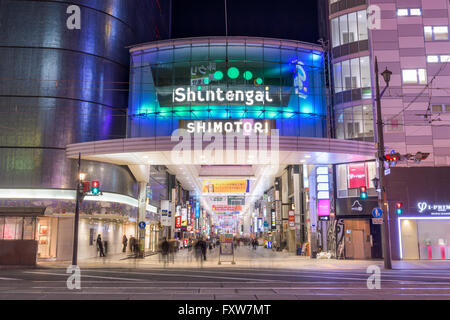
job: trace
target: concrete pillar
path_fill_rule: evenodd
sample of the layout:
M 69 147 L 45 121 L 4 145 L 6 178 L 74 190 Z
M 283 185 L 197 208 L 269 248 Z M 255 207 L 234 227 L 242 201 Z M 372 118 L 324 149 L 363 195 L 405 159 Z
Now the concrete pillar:
M 301 222 L 300 218 L 302 207 L 302 181 L 302 177 L 299 165 L 293 165 L 293 173 L 294 201 L 295 211 L 294 209 L 295 227 L 295 251 L 297 246 L 301 245 L 301 236 L 300 232 Z
M 145 228 L 143 229 L 139 228 L 139 226 L 138 226 L 140 222 L 145 222 L 146 210 L 146 202 L 147 198 L 146 196 L 147 182 L 139 182 L 139 189 L 138 208 L 137 231 L 138 238 L 139 244 L 139 249 L 138 256 L 143 258 L 144 257 L 145 247 Z

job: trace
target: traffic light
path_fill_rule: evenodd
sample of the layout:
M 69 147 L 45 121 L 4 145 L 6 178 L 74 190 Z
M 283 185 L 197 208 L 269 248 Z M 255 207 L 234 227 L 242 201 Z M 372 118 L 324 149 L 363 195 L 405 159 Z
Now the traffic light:
M 367 188 L 365 186 L 361 186 L 360 189 L 360 198 L 362 199 L 366 199 L 367 197 Z
M 403 160 L 401 155 L 398 153 L 394 153 L 390 154 L 386 154 L 384 157 L 385 161 L 392 162 L 396 162 L 402 160 Z
M 92 187 L 91 191 L 93 195 L 98 195 L 100 192 L 99 185 L 99 181 L 92 181 Z
M 401 202 L 397 202 L 396 205 L 396 212 L 399 216 L 400 215 L 403 213 L 403 203 Z

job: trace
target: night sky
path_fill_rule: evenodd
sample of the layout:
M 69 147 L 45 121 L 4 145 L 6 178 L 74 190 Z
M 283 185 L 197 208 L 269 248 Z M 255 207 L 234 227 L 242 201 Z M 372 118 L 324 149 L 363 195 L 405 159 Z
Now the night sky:
M 319 38 L 318 33 L 317 10 L 317 0 L 228 0 L 228 30 L 229 36 L 255 36 L 297 40 L 316 43 Z M 173 13 L 172 38 L 178 38 L 204 36 L 225 36 L 224 0 L 173 0 Z

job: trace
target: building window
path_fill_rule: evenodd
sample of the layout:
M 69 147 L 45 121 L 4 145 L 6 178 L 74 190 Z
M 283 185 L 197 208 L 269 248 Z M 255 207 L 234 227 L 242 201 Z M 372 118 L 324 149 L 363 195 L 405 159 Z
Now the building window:
M 421 16 L 421 9 L 417 8 L 413 8 L 415 9 L 397 9 L 397 16 Z
M 427 62 L 430 63 L 439 63 L 439 62 L 443 63 L 450 62 L 450 55 L 428 55 L 427 58 Z
M 424 28 L 425 40 L 427 41 L 431 41 L 448 40 L 448 26 L 425 26 Z
M 346 60 L 339 63 L 334 64 L 333 68 L 334 72 L 334 80 L 335 92 L 337 93 L 342 91 L 360 88 L 371 88 L 370 64 L 368 55 L 364 57 L 356 58 L 350 60 Z M 365 98 L 371 98 L 371 92 L 368 92 Z
M 427 79 L 426 70 L 424 69 L 403 69 L 402 72 L 403 83 L 406 84 L 425 84 L 427 83 Z
M 336 109 L 335 112 L 336 135 L 338 139 L 343 139 L 363 141 L 373 141 L 374 133 L 373 110 L 371 105 L 360 105 L 358 106 L 354 106 L 342 109 Z
M 365 9 L 360 11 L 340 16 L 331 20 L 332 47 L 335 47 L 349 43 L 368 39 L 367 20 L 367 13 Z
M 440 112 L 438 113 L 445 112 L 450 112 L 450 105 L 446 104 L 433 104 L 431 108 L 432 112 Z

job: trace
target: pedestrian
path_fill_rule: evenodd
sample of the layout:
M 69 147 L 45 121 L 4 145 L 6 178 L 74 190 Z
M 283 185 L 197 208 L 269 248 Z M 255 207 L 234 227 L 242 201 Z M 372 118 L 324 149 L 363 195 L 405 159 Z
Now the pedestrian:
M 168 263 L 169 260 L 170 246 L 169 242 L 168 242 L 166 237 L 165 236 L 161 244 L 161 253 L 164 266 L 165 267 Z
M 100 233 L 97 238 L 97 247 L 100 254 L 100 257 L 105 257 L 104 251 L 103 244 Z
M 132 236 L 130 236 L 130 251 L 133 252 L 134 252 L 135 246 L 135 238 Z
M 126 251 L 128 240 L 125 234 L 123 237 L 123 242 L 122 240 L 123 246 L 123 253 L 127 252 Z
M 203 258 L 203 260 L 207 261 L 206 260 L 206 254 L 207 248 L 207 244 L 205 240 L 206 239 L 201 239 L 201 251 Z

